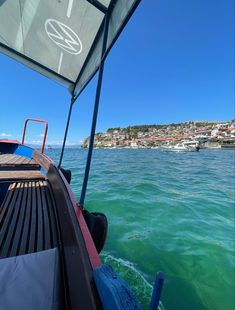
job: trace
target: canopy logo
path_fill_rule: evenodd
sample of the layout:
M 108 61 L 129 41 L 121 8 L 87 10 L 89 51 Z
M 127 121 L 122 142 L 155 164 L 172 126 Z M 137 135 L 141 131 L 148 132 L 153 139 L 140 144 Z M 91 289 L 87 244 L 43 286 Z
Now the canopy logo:
M 47 19 L 45 23 L 45 30 L 50 39 L 58 46 L 65 51 L 71 54 L 75 54 L 76 55 L 81 53 L 82 51 L 82 43 L 77 34 L 69 27 L 61 22 L 58 21 L 54 19 Z

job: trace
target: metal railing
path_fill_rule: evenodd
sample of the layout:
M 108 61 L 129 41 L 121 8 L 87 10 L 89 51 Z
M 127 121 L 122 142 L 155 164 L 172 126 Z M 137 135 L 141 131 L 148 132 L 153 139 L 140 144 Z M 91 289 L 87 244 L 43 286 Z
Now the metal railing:
M 42 144 L 41 153 L 44 153 L 44 151 L 46 139 L 48 128 L 48 122 L 44 120 L 42 120 L 31 118 L 27 118 L 24 125 L 24 128 L 22 140 L 22 145 L 24 144 L 26 131 L 27 125 L 29 121 L 37 122 L 42 123 L 46 124 L 45 125 L 45 128 L 43 140 Z

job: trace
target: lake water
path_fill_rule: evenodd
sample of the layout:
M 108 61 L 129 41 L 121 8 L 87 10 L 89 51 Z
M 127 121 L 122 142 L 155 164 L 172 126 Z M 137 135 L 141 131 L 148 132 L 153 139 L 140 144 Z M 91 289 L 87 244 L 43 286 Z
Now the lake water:
M 85 205 L 88 210 L 104 212 L 109 220 L 109 230 L 107 243 L 101 256 L 103 262 L 111 264 L 134 290 L 144 309 L 148 309 L 153 284 L 156 272 L 160 270 L 165 274 L 165 282 L 163 290 L 161 309 L 191 309 L 229 310 L 235 309 L 235 252 L 234 229 L 234 195 L 235 181 L 234 177 L 235 161 L 234 151 L 226 150 L 201 150 L 197 152 L 180 153 L 150 149 L 96 149 L 94 153 Z M 71 169 L 73 177 L 71 185 L 74 193 L 78 200 L 80 195 L 87 150 L 79 149 L 67 149 L 64 154 L 63 167 Z M 46 152 L 58 163 L 59 150 L 51 150 Z

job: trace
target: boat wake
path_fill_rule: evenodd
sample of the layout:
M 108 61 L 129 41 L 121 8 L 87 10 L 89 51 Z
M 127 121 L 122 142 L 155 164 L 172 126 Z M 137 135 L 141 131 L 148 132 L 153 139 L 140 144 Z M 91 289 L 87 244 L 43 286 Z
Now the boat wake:
M 104 251 L 101 255 L 101 259 L 104 264 L 108 264 L 112 266 L 117 272 L 121 277 L 123 279 L 126 281 L 133 291 L 135 295 L 139 301 L 141 303 L 142 309 L 149 309 L 151 298 L 153 286 L 147 281 L 141 272 L 140 272 L 135 268 L 134 264 L 128 261 L 121 258 L 117 258 L 113 256 L 109 253 Z M 158 308 L 159 310 L 163 310 L 165 309 L 161 301 Z

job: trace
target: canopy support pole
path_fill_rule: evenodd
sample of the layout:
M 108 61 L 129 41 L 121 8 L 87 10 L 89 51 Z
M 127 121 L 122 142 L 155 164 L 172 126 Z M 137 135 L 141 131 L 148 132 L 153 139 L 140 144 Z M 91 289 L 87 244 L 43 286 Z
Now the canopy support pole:
M 59 169 L 61 166 L 62 161 L 64 152 L 65 145 L 66 143 L 67 135 L 69 127 L 71 115 L 73 106 L 75 102 L 85 89 L 87 85 L 88 85 L 91 80 L 90 78 L 80 90 L 79 93 L 75 95 L 75 90 L 76 86 L 74 85 L 72 93 L 71 102 L 69 111 L 68 116 L 66 127 L 63 143 L 61 152 L 60 159 L 58 166 Z
M 71 101 L 68 117 L 66 127 L 63 143 L 61 152 L 60 159 L 58 166 L 59 169 L 61 167 L 64 151 L 66 141 L 67 137 L 68 130 L 71 116 L 73 105 L 75 101 L 75 96 L 73 92 L 71 99 Z
M 99 71 L 97 84 L 95 101 L 93 115 L 91 130 L 89 142 L 89 146 L 86 165 L 83 183 L 80 200 L 80 206 L 83 207 L 86 193 L 88 180 L 89 176 L 91 161 L 93 149 L 96 126 L 98 113 L 99 104 L 101 91 L 102 81 L 103 76 L 104 64 L 105 60 L 103 56 L 105 55 L 107 43 L 108 36 L 109 20 L 109 14 L 106 14 L 105 18 L 104 29 L 104 33 L 102 49 L 101 60 Z
M 108 8 L 97 0 L 86 0 L 99 10 L 103 13 L 106 14 L 106 13 L 108 9 Z

